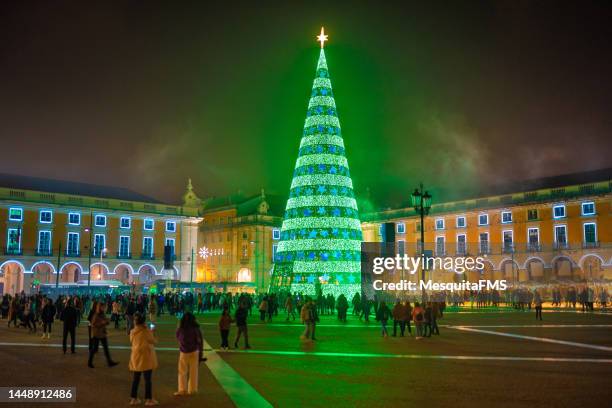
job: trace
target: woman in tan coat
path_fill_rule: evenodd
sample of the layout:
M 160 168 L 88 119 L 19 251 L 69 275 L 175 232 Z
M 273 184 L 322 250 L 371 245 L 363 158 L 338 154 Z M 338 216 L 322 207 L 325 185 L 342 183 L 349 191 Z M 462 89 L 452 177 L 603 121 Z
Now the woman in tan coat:
M 160 404 L 156 400 L 152 398 L 152 384 L 151 379 L 153 370 L 157 368 L 158 364 L 154 346 L 157 341 L 152 330 L 145 325 L 145 316 L 137 312 L 134 316 L 135 327 L 130 332 L 131 351 L 129 365 L 129 370 L 134 373 L 131 391 L 131 396 L 130 405 L 139 405 L 141 402 L 137 397 L 140 378 L 144 373 L 145 387 L 145 406 L 151 406 Z

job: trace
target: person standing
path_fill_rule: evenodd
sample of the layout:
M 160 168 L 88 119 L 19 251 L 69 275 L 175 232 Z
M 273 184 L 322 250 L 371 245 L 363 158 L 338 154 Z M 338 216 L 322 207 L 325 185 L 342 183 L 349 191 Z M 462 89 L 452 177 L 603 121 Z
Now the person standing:
M 442 316 L 441 315 L 441 308 L 440 310 L 441 304 L 437 301 L 432 301 L 431 304 L 432 309 L 430 322 L 431 334 L 440 335 L 439 328 L 437 323 L 437 319 Z
M 290 317 L 294 320 L 295 320 L 295 314 L 293 302 L 293 299 L 290 292 L 289 294 L 286 298 L 285 304 L 285 308 L 287 313 L 287 316 L 286 321 L 289 321 Z
M 203 349 L 203 338 L 198 324 L 194 315 L 190 312 L 185 312 L 181 319 L 179 327 L 176 332 L 176 337 L 179 343 L 180 350 L 178 368 L 178 391 L 174 393 L 175 396 L 190 395 L 197 393 L 198 389 L 198 367 Z
M 121 304 L 117 298 L 112 304 L 112 310 L 111 319 L 114 323 L 114 327 L 115 329 L 119 329 L 120 328 L 120 324 L 121 308 L 122 308 Z
M 391 313 L 388 307 L 384 301 L 382 301 L 379 306 L 376 313 L 376 320 L 380 321 L 381 327 L 381 332 L 383 337 L 388 337 L 387 324 L 389 318 Z
M 46 303 L 41 312 L 41 319 L 43 323 L 43 333 L 42 338 L 47 338 L 49 340 L 56 312 L 56 309 L 52 301 L 49 297 L 46 301 Z
M 247 305 L 243 302 L 241 302 L 235 314 L 235 319 L 238 330 L 237 331 L 237 335 L 236 339 L 234 343 L 234 348 L 238 348 L 238 343 L 242 333 L 243 335 L 244 333 L 245 349 L 251 349 L 248 338 L 247 317 L 248 312 L 247 309 Z
M 268 301 L 268 297 L 266 296 L 264 296 L 259 306 L 260 315 L 260 319 L 263 323 L 264 322 L 266 318 L 266 314 L 268 313 L 268 306 L 269 308 Z
M 219 322 L 219 327 L 222 341 L 221 342 L 221 348 L 226 351 L 229 347 L 228 341 L 231 324 L 233 321 L 229 312 L 229 308 L 224 308 Z
M 412 317 L 415 324 L 416 334 L 416 339 L 418 340 L 422 338 L 423 334 L 424 311 L 422 307 L 420 306 L 419 302 L 415 302 L 414 307 L 412 311 Z
M 310 339 L 314 341 L 316 340 L 315 334 L 317 321 L 318 323 L 319 321 L 319 315 L 317 307 L 314 300 L 311 300 L 310 304 L 310 308 L 309 313 L 310 311 L 311 328 Z
M 136 312 L 136 305 L 133 298 L 131 296 L 128 300 L 128 301 L 125 314 L 126 320 L 126 326 L 127 334 L 129 335 L 133 327 L 134 323 L 133 319 Z
M 412 306 L 411 306 L 409 301 L 407 301 L 402 305 L 401 312 L 401 319 L 407 327 L 409 335 L 413 334 L 412 333 L 411 330 L 411 326 L 410 322 L 412 318 Z
M 314 307 L 312 302 L 308 299 L 302 307 L 300 313 L 300 318 L 305 327 L 304 331 L 300 338 L 303 340 L 310 340 L 313 327 L 313 314 L 310 310 Z
M 69 300 L 66 305 L 62 311 L 60 318 L 63 322 L 63 339 L 62 341 L 63 353 L 66 354 L 67 348 L 67 337 L 70 333 L 71 341 L 71 353 L 75 355 L 75 336 L 76 328 L 78 321 L 78 311 L 74 306 L 72 300 Z
M 151 296 L 150 299 L 148 306 L 149 320 L 150 322 L 154 323 L 156 322 L 157 312 L 157 303 L 154 296 Z
M 540 294 L 537 288 L 534 292 L 534 302 L 536 314 L 536 320 L 538 320 L 542 321 L 542 299 Z
M 105 315 L 106 305 L 98 302 L 96 312 L 92 317 L 91 324 L 91 329 L 92 343 L 90 347 L 88 363 L 88 367 L 93 368 L 93 359 L 98 350 L 99 344 L 101 343 L 103 347 L 108 366 L 111 367 L 115 366 L 119 363 L 112 360 L 109 352 L 106 327 L 109 325 L 110 321 Z
M 8 326 L 9 328 L 12 321 L 14 327 L 17 327 L 17 322 L 19 307 L 17 297 L 14 297 L 10 302 L 8 314 Z
M 144 376 L 145 386 L 145 406 L 151 406 L 160 404 L 152 396 L 152 371 L 158 367 L 158 361 L 156 355 L 154 346 L 157 341 L 153 330 L 149 329 L 145 324 L 145 316 L 139 312 L 134 315 L 134 327 L 130 333 L 131 352 L 128 369 L 133 372 L 133 377 L 131 389 L 131 394 L 130 405 L 137 405 L 142 402 L 138 399 L 138 390 L 141 376 Z
M 392 314 L 394 321 L 393 332 L 392 336 L 395 337 L 397 336 L 397 328 L 399 324 L 400 330 L 400 336 L 403 337 L 405 330 L 405 322 L 403 318 L 403 306 L 400 300 L 398 299 L 392 310 Z

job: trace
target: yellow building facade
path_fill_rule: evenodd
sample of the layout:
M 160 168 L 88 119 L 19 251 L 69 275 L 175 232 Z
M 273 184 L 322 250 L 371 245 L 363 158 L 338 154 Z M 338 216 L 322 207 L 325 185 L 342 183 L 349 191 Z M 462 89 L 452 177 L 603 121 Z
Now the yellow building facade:
M 569 282 L 612 280 L 612 190 L 609 177 L 597 174 L 579 182 L 557 180 L 553 183 L 544 182 L 541 187 L 476 198 L 434 204 L 424 221 L 425 249 L 431 254 L 449 256 L 484 256 L 485 270 L 471 272 L 464 276 L 451 272 L 439 270 L 429 271 L 428 276 L 440 281 L 491 279 L 507 279 L 510 283 Z M 233 197 L 210 201 L 204 205 L 198 240 L 202 255 L 198 260 L 197 281 L 214 283 L 221 287 L 251 288 L 260 291 L 267 290 L 284 207 L 283 199 L 274 197 L 275 204 L 270 205 L 271 198 L 263 195 L 249 198 Z M 420 229 L 420 218 L 411 207 L 390 210 L 361 213 L 364 242 L 382 242 L 381 224 L 393 223 L 398 250 L 415 255 L 419 253 Z
M 40 284 L 97 282 L 112 281 L 127 284 L 149 283 L 158 279 L 188 279 L 191 267 L 191 250 L 197 248 L 197 226 L 201 220 L 190 189 L 186 194 L 192 206 L 172 206 L 153 201 L 142 201 L 145 197 L 121 189 L 97 188 L 102 193 L 107 192 L 110 197 L 97 197 L 78 194 L 84 186 L 62 182 L 60 190 L 70 193 L 19 188 L 22 183 L 16 182 L 14 186 L 0 187 L 0 225 L 4 230 L 0 237 L 0 293 L 28 292 Z M 173 260 L 172 268 L 164 268 L 164 249 L 166 245 L 170 246 Z M 36 180 L 35 188 L 46 186 L 45 180 Z M 47 185 L 58 186 L 57 182 L 51 180 Z

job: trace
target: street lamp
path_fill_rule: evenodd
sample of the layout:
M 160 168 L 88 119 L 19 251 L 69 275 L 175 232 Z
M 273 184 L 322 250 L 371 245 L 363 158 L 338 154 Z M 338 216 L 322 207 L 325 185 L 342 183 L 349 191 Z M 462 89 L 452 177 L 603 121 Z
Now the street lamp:
M 423 185 L 421 182 L 419 188 L 415 189 L 411 196 L 411 202 L 414 209 L 420 216 L 420 251 L 422 256 L 423 262 L 425 261 L 424 254 L 425 256 L 424 245 L 424 217 L 430 212 L 432 197 L 427 191 L 423 191 Z M 423 263 L 421 266 L 422 271 L 420 280 L 425 281 L 425 266 Z M 422 301 L 425 301 L 425 290 L 423 287 L 422 296 Z
M 98 272 L 99 280 L 102 280 L 102 273 L 101 275 L 102 270 L 101 268 L 103 257 L 107 252 L 108 250 L 107 248 L 103 248 L 100 252 L 100 259 Z

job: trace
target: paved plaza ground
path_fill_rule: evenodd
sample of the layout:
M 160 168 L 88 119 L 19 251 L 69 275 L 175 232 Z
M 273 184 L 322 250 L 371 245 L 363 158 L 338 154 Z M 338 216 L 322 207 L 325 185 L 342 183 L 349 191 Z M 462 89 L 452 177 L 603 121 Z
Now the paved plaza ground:
M 448 311 L 440 321 L 442 335 L 417 341 L 414 337 L 381 338 L 377 322 L 363 323 L 351 315 L 347 324 L 341 324 L 332 316 L 323 316 L 316 333 L 318 341 L 305 344 L 298 339 L 303 327 L 297 321 L 287 323 L 280 315 L 271 323 L 260 323 L 256 315 L 249 318 L 252 350 L 219 351 L 218 312 L 198 316 L 210 350 L 206 351 L 209 361 L 200 368 L 200 394 L 194 397 L 177 398 L 172 396 L 176 383 L 178 352 L 174 334 L 176 319 L 164 315 L 158 323 L 158 356 L 161 367 L 153 375 L 154 395 L 162 405 L 172 407 L 227 406 L 336 407 L 349 406 L 514 407 L 605 407 L 612 396 L 612 314 L 565 311 L 544 311 L 544 322 L 536 322 L 533 313 L 496 309 L 478 310 L 466 308 L 455 311 Z M 84 323 L 79 330 L 77 355 L 63 355 L 61 350 L 60 325 L 56 325 L 51 340 L 41 340 L 39 335 L 29 334 L 23 329 L 7 329 L 5 320 L 0 326 L 0 385 L 77 386 L 77 406 L 98 407 L 126 406 L 129 398 L 130 375 L 127 369 L 129 342 L 124 330 L 110 329 L 111 355 L 121 364 L 113 368 L 105 367 L 102 354 L 96 357 L 96 369 L 87 368 L 87 330 Z

